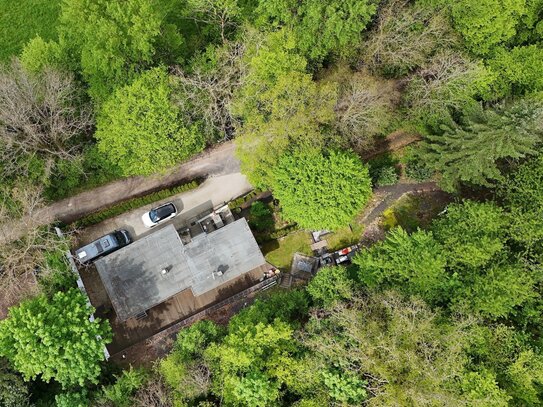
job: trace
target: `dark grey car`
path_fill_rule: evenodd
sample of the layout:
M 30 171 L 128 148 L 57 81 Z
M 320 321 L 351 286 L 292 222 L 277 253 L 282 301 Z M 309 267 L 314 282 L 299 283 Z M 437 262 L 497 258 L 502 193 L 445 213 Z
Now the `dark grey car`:
M 88 263 L 102 256 L 113 252 L 127 245 L 132 241 L 129 233 L 125 230 L 117 230 L 94 241 L 80 248 L 75 251 L 75 258 L 82 264 Z

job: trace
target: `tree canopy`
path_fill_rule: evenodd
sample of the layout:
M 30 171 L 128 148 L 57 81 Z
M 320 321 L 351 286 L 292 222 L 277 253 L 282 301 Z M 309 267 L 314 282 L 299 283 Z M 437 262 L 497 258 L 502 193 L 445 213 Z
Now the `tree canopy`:
M 275 167 L 272 184 L 274 196 L 281 202 L 282 216 L 297 223 L 304 228 L 319 230 L 324 229 L 334 230 L 347 225 L 365 205 L 371 195 L 371 186 L 368 169 L 355 155 L 349 152 L 331 151 L 324 153 L 317 150 L 305 150 L 283 155 Z
M 152 1 L 148 0 L 111 1 L 107 0 L 71 0 L 63 3 L 61 15 L 60 34 L 60 43 L 76 66 L 80 66 L 81 71 L 90 88 L 89 92 L 98 101 L 103 102 L 116 88 L 127 84 L 134 80 L 140 72 L 160 62 L 174 62 L 176 56 L 180 55 L 183 44 L 183 38 L 169 17 L 175 2 L 167 0 Z
M 34 379 L 39 375 L 46 383 L 53 379 L 65 387 L 95 383 L 101 371 L 100 362 L 104 360 L 104 345 L 111 340 L 109 325 L 97 319 L 91 322 L 89 318 L 93 311 L 87 304 L 85 296 L 77 289 L 71 289 L 66 292 L 57 292 L 50 301 L 44 294 L 23 302 L 18 306 L 10 309 L 8 318 L 0 322 L 0 354 L 9 359 L 17 371 L 21 372 L 26 380 Z
M 109 100 L 105 102 L 97 121 L 97 130 L 95 136 L 98 141 L 98 147 L 102 153 L 108 156 L 111 161 L 117 162 L 122 169 L 124 175 L 145 175 L 160 171 L 172 166 L 181 160 L 201 151 L 204 146 L 204 141 L 197 124 L 183 123 L 180 119 L 177 109 L 173 105 L 171 99 L 171 90 L 166 72 L 160 68 L 155 68 L 142 74 L 131 84 L 117 90 Z
M 463 183 L 488 187 L 494 185 L 496 180 L 501 180 L 502 176 L 499 166 L 500 160 L 509 159 L 519 159 L 536 152 L 535 148 L 541 141 L 543 130 L 541 118 L 543 113 L 541 106 L 537 103 L 522 102 L 508 108 L 495 110 L 487 110 L 468 116 L 464 123 L 452 127 L 442 126 L 443 134 L 435 134 L 427 136 L 427 141 L 424 145 L 424 158 L 428 160 L 429 166 L 440 173 L 440 184 L 446 191 L 453 191 Z
M 284 25 L 292 29 L 296 37 L 296 45 L 302 54 L 313 60 L 321 61 L 330 53 L 345 54 L 352 51 L 352 47 L 359 43 L 361 34 L 376 11 L 377 5 L 373 0 L 335 0 L 325 3 L 318 0 L 310 0 L 303 2 L 298 2 L 291 0 L 285 1 L 261 1 L 257 9 L 257 23 L 264 24 L 269 24 L 273 26 Z

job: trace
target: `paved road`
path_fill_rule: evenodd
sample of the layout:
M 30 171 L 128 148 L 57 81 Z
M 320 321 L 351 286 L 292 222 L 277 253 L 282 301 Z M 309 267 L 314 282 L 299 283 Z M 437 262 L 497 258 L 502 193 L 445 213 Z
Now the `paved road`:
M 235 144 L 232 140 L 221 144 L 174 168 L 166 173 L 143 177 L 132 177 L 121 179 L 63 200 L 56 202 L 33 213 L 30 218 L 8 224 L 0 225 L 0 243 L 18 239 L 24 235 L 28 227 L 46 225 L 58 220 L 68 224 L 88 214 L 113 205 L 129 198 L 139 196 L 198 178 L 207 178 L 231 174 L 237 174 L 241 177 L 239 160 L 235 156 Z M 398 131 L 391 134 L 371 152 L 362 158 L 367 159 L 384 152 L 396 150 L 418 140 L 416 136 Z
M 239 160 L 235 156 L 235 143 L 227 142 L 209 150 L 163 174 L 156 174 L 146 177 L 141 176 L 125 178 L 56 202 L 33 213 L 31 219 L 11 224 L 5 224 L 0 227 L 0 242 L 13 241 L 23 236 L 26 230 L 26 225 L 36 226 L 49 224 L 57 220 L 67 223 L 72 222 L 88 214 L 110 206 L 127 199 L 147 194 L 151 192 L 190 181 L 197 178 L 207 178 L 231 174 L 237 174 L 241 177 Z
M 149 233 L 155 231 L 172 223 L 179 229 L 186 220 L 207 210 L 218 206 L 252 190 L 251 186 L 244 175 L 236 173 L 210 177 L 201 185 L 197 189 L 181 193 L 165 200 L 141 207 L 104 221 L 96 225 L 86 228 L 79 233 L 77 238 L 80 245 L 86 244 L 105 234 L 117 229 L 125 229 L 129 231 L 132 237 L 136 240 Z M 173 220 L 150 229 L 144 226 L 141 219 L 141 215 L 155 206 L 168 201 L 174 202 L 179 212 Z

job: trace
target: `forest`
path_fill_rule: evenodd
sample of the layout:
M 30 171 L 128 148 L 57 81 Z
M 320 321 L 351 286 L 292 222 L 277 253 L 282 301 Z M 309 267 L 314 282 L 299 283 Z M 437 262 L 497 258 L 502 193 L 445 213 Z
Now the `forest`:
M 543 406 L 543 0 L 0 0 L 0 306 L 12 305 L 5 316 L 0 311 L 0 407 L 122 407 L 523 406 Z M 433 181 L 452 198 L 444 210 L 424 224 L 391 227 L 383 238 L 361 250 L 349 266 L 322 267 L 306 287 L 269 290 L 223 325 L 205 319 L 180 331 L 170 353 L 148 366 L 122 369 L 104 360 L 103 346 L 113 340 L 108 321 L 88 318 L 94 311 L 78 287 L 64 255 L 71 243 L 54 232 L 55 221 L 45 227 L 31 216 L 46 206 L 116 180 L 134 176 L 160 176 L 199 153 L 232 140 L 242 172 L 257 191 L 271 191 L 281 219 L 297 231 L 343 230 L 370 204 L 375 188 L 396 184 L 401 178 L 413 183 Z M 252 206 L 250 224 L 255 234 L 270 240 L 269 208 L 259 203 Z M 394 135 L 409 136 L 414 142 L 391 153 L 367 160 Z M 9 239 L 9 231 L 24 228 L 21 238 Z

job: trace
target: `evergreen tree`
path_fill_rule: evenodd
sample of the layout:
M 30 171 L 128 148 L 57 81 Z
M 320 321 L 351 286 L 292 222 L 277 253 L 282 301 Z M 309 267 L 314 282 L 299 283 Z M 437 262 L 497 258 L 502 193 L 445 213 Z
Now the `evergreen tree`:
M 442 126 L 443 135 L 428 135 L 423 147 L 423 157 L 429 166 L 441 175 L 440 183 L 444 190 L 451 192 L 458 188 L 461 183 L 490 187 L 494 185 L 495 180 L 501 180 L 502 176 L 499 167 L 500 160 L 507 159 L 518 159 L 534 153 L 536 144 L 540 142 L 543 134 L 543 107 L 536 103 L 522 102 L 507 109 L 495 110 L 487 110 L 467 118 L 465 123 L 452 127 Z

